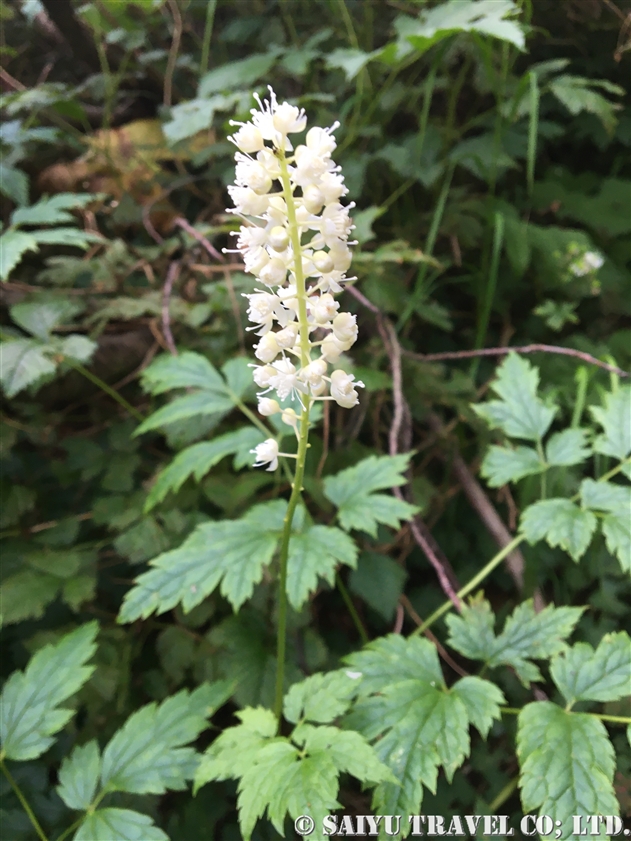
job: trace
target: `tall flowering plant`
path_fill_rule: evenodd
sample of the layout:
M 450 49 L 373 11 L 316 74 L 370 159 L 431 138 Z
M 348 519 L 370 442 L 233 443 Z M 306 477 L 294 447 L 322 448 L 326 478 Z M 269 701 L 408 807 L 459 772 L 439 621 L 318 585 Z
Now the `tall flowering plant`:
M 358 330 L 355 315 L 340 311 L 334 296 L 341 293 L 351 261 L 349 236 L 353 228 L 349 213 L 354 204 L 342 205 L 340 200 L 348 193 L 342 174 L 331 157 L 336 145 L 333 133 L 339 123 L 327 128 L 313 127 L 306 131 L 305 140 L 294 148 L 289 135 L 303 135 L 308 125 L 305 111 L 285 102 L 279 103 L 273 90 L 269 87 L 269 99 L 251 111 L 252 121 L 238 124 L 238 131 L 229 139 L 237 146 L 235 184 L 227 188 L 235 206 L 230 211 L 244 220 L 238 233 L 237 251 L 242 255 L 246 271 L 254 275 L 261 286 L 245 296 L 249 299 L 248 316 L 259 339 L 254 352 L 259 364 L 253 365 L 253 379 L 260 389 L 258 410 L 264 417 L 280 413 L 283 422 L 294 428 L 297 440 L 296 453 L 279 452 L 278 442 L 271 437 L 254 448 L 255 464 L 275 471 L 280 457 L 296 460 L 292 491 L 286 514 L 280 554 L 278 656 L 276 692 L 276 714 L 281 715 L 285 648 L 287 563 L 292 521 L 301 495 L 309 433 L 309 414 L 314 401 L 332 400 L 348 409 L 359 403 L 357 388 L 364 384 L 337 366 L 340 356 L 356 342 Z

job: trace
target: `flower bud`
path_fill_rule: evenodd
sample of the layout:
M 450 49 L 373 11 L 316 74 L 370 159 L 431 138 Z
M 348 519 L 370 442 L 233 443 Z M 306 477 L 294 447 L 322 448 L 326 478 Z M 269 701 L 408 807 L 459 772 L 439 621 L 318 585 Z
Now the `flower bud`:
M 322 251 L 316 251 L 313 255 L 312 260 L 316 268 L 323 273 L 328 273 L 335 268 L 333 259 L 329 253 Z
M 258 409 L 259 414 L 266 417 L 276 414 L 281 411 L 279 403 L 274 399 L 262 397 L 264 398 L 259 398 Z
M 276 335 L 272 332 L 267 332 L 261 339 L 255 349 L 255 356 L 264 363 L 268 363 L 273 361 L 281 350 L 276 339 Z
M 274 250 L 280 252 L 285 251 L 289 244 L 289 235 L 287 229 L 281 226 L 274 226 L 269 233 L 269 243 Z
M 316 214 L 320 212 L 324 204 L 324 196 L 318 187 L 315 184 L 311 184 L 303 189 L 303 203 L 305 208 L 312 214 Z
M 354 386 L 365 387 L 361 381 L 354 382 L 354 376 L 347 374 L 341 370 L 334 370 L 331 375 L 331 395 L 338 404 L 344 408 L 351 408 L 359 403 L 359 398 Z
M 287 269 L 284 263 L 281 259 L 275 257 L 271 259 L 259 273 L 259 279 L 266 285 L 270 287 L 283 284 L 285 281 L 287 273 Z
M 344 312 L 339 314 L 333 319 L 332 326 L 333 332 L 337 340 L 342 343 L 348 343 L 353 344 L 356 340 L 358 332 L 356 321 L 356 316 L 349 313 Z

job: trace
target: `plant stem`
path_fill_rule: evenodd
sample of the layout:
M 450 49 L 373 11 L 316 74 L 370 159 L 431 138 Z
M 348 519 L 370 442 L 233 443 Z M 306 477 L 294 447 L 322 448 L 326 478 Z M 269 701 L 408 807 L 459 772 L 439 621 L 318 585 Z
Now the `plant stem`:
M 457 596 L 461 600 L 478 586 L 501 562 L 508 555 L 519 545 L 526 539 L 524 535 L 519 535 L 514 538 L 483 567 L 462 589 L 458 591 Z M 452 601 L 448 600 L 439 608 L 421 625 L 414 630 L 410 636 L 415 636 L 422 633 L 446 613 L 454 606 Z
M 341 595 L 345 603 L 361 639 L 363 645 L 366 645 L 370 641 L 368 635 L 364 626 L 347 589 L 339 573 L 336 576 L 336 584 Z
M 0 765 L 5 776 L 19 800 L 38 836 L 41 841 L 49 841 L 37 819 L 26 798 L 22 792 L 18 784 L 9 771 L 3 758 L 0 758 Z
M 277 635 L 277 658 L 274 712 L 280 728 L 282 714 L 286 647 L 287 598 L 286 588 L 289 547 L 293 518 L 301 496 L 308 445 L 310 398 L 305 395 L 300 420 L 300 430 L 293 486 L 284 521 L 279 562 L 278 624 Z M 300 344 L 301 366 L 309 365 L 310 357 L 309 328 L 307 312 L 307 299 L 305 278 L 302 269 L 301 235 L 296 216 L 296 211 L 288 168 L 283 149 L 279 154 L 280 163 L 280 176 L 287 209 L 288 229 L 294 257 L 294 272 L 298 303 L 298 317 L 300 332 Z
M 80 373 L 87 379 L 115 400 L 131 414 L 134 418 L 140 422 L 144 420 L 143 415 L 123 398 L 122 396 L 101 379 L 86 368 L 80 363 L 65 357 L 64 361 Z
M 212 36 L 217 0 L 207 0 L 206 15 L 202 46 L 200 65 L 200 80 L 204 76 L 208 69 L 210 46 Z
M 518 786 L 518 778 L 516 777 L 508 782 L 488 806 L 488 810 L 490 814 L 494 814 L 510 797 L 514 793 Z

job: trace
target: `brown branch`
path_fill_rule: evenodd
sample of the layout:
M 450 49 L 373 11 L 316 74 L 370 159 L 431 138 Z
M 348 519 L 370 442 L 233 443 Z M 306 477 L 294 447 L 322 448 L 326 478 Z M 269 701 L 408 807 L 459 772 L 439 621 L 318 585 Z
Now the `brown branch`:
M 462 677 L 466 677 L 469 673 L 467 672 L 453 660 L 430 629 L 425 629 L 424 634 L 436 647 L 441 658 L 458 674 Z M 423 624 L 423 620 L 414 609 L 408 597 L 403 594 L 400 598 L 400 603 L 413 621 L 419 628 Z
M 163 289 L 162 304 L 162 330 L 168 349 L 173 356 L 177 356 L 178 352 L 173 339 L 170 322 L 170 302 L 173 286 L 179 276 L 180 270 L 180 265 L 179 261 L 171 261 Z
M 169 51 L 164 80 L 163 95 L 163 104 L 167 107 L 172 106 L 172 95 L 173 77 L 175 70 L 181 39 L 183 29 L 181 12 L 178 5 L 177 0 L 168 0 L 168 4 L 173 17 L 173 33 L 171 46 Z
M 525 354 L 539 352 L 563 355 L 576 358 L 582 361 L 623 377 L 629 377 L 628 373 L 617 367 L 601 361 L 590 354 L 570 348 L 561 347 L 544 344 L 531 344 L 525 346 L 486 348 L 475 350 L 445 352 L 430 354 L 419 354 L 405 349 L 401 352 L 406 356 L 424 362 L 430 362 L 465 359 L 477 357 L 506 355 L 511 352 Z
M 222 263 L 226 262 L 225 257 L 213 246 L 211 242 L 198 231 L 183 217 L 178 217 L 174 220 L 173 224 L 182 229 L 199 243 L 210 255 L 212 257 Z
M 379 309 L 354 287 L 348 285 L 347 290 L 364 306 L 375 314 L 378 329 L 382 337 L 389 360 L 393 379 L 393 396 L 394 410 L 393 419 L 389 432 L 389 455 L 396 455 L 399 450 L 399 436 L 405 413 L 406 402 L 402 390 L 401 359 L 401 349 L 393 325 L 382 314 Z M 413 537 L 436 572 L 440 585 L 457 610 L 461 612 L 461 603 L 456 592 L 459 587 L 449 561 L 440 550 L 421 518 L 417 514 L 410 523 Z M 395 496 L 403 501 L 404 495 L 400 488 L 392 488 Z

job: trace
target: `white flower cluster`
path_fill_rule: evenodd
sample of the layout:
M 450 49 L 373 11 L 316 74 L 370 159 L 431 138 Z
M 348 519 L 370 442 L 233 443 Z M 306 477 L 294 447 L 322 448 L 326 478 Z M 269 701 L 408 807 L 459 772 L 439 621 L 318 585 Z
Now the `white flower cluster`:
M 254 367 L 253 379 L 260 388 L 259 412 L 265 416 L 282 412 L 282 420 L 297 429 L 298 419 L 293 409 L 282 410 L 277 400 L 262 396 L 273 390 L 281 401 L 291 397 L 307 408 L 313 400 L 332 400 L 346 409 L 359 403 L 356 388 L 364 385 L 340 369 L 328 371 L 357 340 L 356 316 L 340 311 L 333 295 L 340 292 L 352 259 L 348 239 L 353 226 L 348 212 L 353 205 L 343 206 L 339 201 L 348 192 L 339 169 L 330 158 L 336 144 L 333 133 L 338 123 L 329 128 L 312 127 L 306 134 L 305 142 L 294 149 L 288 135 L 305 132 L 307 121 L 304 111 L 286 102 L 279 103 L 270 87 L 270 99 L 252 111 L 252 121 L 242 125 L 230 140 L 237 146 L 235 185 L 228 188 L 235 207 L 231 211 L 245 219 L 237 239 L 237 251 L 242 255 L 246 270 L 255 275 L 263 287 L 248 295 L 248 316 L 259 339 L 254 352 L 261 364 Z M 269 470 L 277 468 L 278 447 L 273 438 L 256 447 L 257 465 L 270 464 Z
M 569 267 L 569 272 L 575 277 L 583 277 L 594 272 L 599 270 L 604 265 L 604 259 L 602 255 L 597 252 L 586 251 L 572 261 Z

